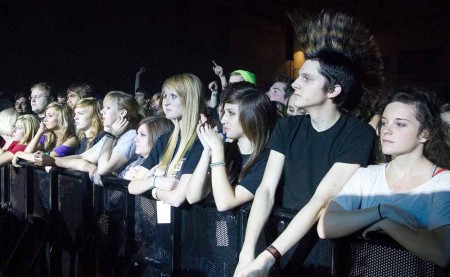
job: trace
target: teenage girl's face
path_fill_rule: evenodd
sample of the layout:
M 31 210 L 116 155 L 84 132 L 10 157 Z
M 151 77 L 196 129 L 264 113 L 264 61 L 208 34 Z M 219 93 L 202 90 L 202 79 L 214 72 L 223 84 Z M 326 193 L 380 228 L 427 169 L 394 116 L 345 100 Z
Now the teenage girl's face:
M 180 97 L 176 91 L 171 89 L 166 89 L 163 93 L 163 100 L 162 104 L 164 113 L 167 119 L 175 120 L 176 119 L 181 120 L 184 109 L 184 107 L 181 101 Z
M 221 123 L 223 124 L 223 130 L 226 134 L 227 138 L 234 139 L 238 139 L 244 136 L 243 130 L 239 120 L 239 104 L 231 104 L 225 103 L 224 107 L 224 111 L 223 115 L 221 119 Z
M 149 154 L 151 150 L 150 139 L 151 139 L 149 130 L 145 124 L 141 124 L 143 125 L 140 125 L 137 131 L 137 134 L 135 138 L 136 148 L 135 153 L 142 156 L 146 158 Z
M 427 140 L 425 136 L 425 132 L 419 134 L 420 124 L 416 118 L 416 110 L 414 106 L 398 102 L 394 102 L 387 105 L 383 113 L 381 120 L 380 139 L 383 153 L 387 155 L 397 156 L 410 153 L 417 151 L 423 151 L 423 145 Z
M 21 120 L 17 120 L 15 124 L 15 128 L 13 130 L 12 137 L 12 141 L 20 141 L 24 136 L 24 126 Z
M 75 109 L 75 115 L 74 119 L 76 128 L 78 130 L 85 131 L 92 127 L 92 121 L 90 117 L 89 112 L 87 107 L 80 107 Z
M 110 127 L 120 116 L 120 111 L 117 105 L 118 104 L 116 104 L 112 102 L 107 102 L 109 103 L 104 102 L 103 104 L 104 106 L 102 110 L 101 109 L 101 114 L 104 128 L 105 127 Z
M 45 113 L 45 117 L 43 121 L 43 122 L 45 125 L 47 130 L 54 130 L 58 129 L 59 125 L 57 112 L 55 108 L 51 107 L 47 109 Z

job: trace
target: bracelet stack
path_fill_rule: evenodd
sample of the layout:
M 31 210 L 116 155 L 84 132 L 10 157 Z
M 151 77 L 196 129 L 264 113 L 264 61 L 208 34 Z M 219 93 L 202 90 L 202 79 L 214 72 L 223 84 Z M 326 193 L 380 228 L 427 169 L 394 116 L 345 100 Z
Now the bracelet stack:
M 218 162 L 212 163 L 210 164 L 210 168 L 212 168 L 224 166 L 226 165 L 225 161 L 220 161 L 222 162 Z
M 107 132 L 104 132 L 105 136 L 110 138 L 114 140 L 117 138 L 116 136 L 111 133 Z

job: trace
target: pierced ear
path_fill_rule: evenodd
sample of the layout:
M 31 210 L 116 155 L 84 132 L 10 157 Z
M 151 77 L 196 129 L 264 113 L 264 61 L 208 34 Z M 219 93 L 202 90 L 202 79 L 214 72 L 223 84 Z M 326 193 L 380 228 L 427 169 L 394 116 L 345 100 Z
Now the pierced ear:
M 337 84 L 336 86 L 335 84 L 333 88 L 329 90 L 327 94 L 329 98 L 333 98 L 337 96 L 341 93 L 342 88 L 341 86 Z
M 419 136 L 419 142 L 422 143 L 426 143 L 428 141 L 430 133 L 429 134 L 429 130 L 424 130 Z

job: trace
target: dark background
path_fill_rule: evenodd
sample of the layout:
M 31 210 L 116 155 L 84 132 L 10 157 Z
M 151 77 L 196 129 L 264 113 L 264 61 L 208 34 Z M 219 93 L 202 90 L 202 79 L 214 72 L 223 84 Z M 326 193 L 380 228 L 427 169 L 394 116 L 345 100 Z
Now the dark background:
M 347 0 L 325 1 L 272 1 L 160 0 L 135 1 L 105 0 L 13 0 L 0 2 L 0 90 L 9 94 L 28 91 L 32 84 L 44 81 L 50 82 L 59 90 L 65 90 L 70 83 L 83 81 L 92 84 L 97 92 L 103 94 L 111 90 L 133 91 L 135 74 L 142 64 L 148 69 L 142 78 L 144 85 L 158 91 L 164 79 L 174 74 L 191 72 L 199 76 L 205 85 L 214 79 L 211 60 L 215 60 L 227 69 L 247 68 L 262 76 L 260 84 L 270 82 L 280 69 L 267 66 L 255 49 L 267 49 L 267 53 L 278 43 L 283 51 L 282 55 L 288 63 L 294 51 L 292 30 L 286 16 L 286 10 L 298 8 L 313 12 L 327 7 L 346 12 L 360 19 L 372 30 L 380 44 L 386 63 L 386 77 L 389 85 L 412 83 L 432 87 L 444 94 L 449 86 L 449 1 L 363 1 Z M 269 43 L 261 43 L 253 38 L 266 36 Z

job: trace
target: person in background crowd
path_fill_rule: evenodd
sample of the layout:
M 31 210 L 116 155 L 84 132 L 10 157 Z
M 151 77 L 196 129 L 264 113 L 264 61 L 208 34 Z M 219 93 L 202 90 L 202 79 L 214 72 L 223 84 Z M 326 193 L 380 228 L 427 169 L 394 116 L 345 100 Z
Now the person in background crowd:
M 57 102 L 60 103 L 67 103 L 67 96 L 66 92 L 62 91 L 59 91 L 57 95 Z
M 69 86 L 67 90 L 67 103 L 70 107 L 72 110 L 81 98 L 93 97 L 93 91 L 91 86 L 85 83 L 74 83 Z
M 39 122 L 33 115 L 27 114 L 29 115 L 22 115 L 17 118 L 14 129 L 12 133 L 12 141 L 9 146 L 5 149 L 0 149 L 0 167 L 4 166 L 10 163 L 14 159 L 14 154 L 20 151 L 24 151 L 27 145 L 32 139 L 35 135 L 39 126 Z
M 275 82 L 270 88 L 267 92 L 268 95 L 271 101 L 276 101 L 286 105 L 288 100 L 289 96 L 291 96 L 293 92 L 292 84 L 293 80 L 286 78 L 282 77 L 278 77 Z
M 45 111 L 45 117 L 41 123 L 37 132 L 26 148 L 23 152 L 17 152 L 13 160 L 13 165 L 17 166 L 17 160 L 22 159 L 35 162 L 35 153 L 36 151 L 38 156 L 45 155 L 53 157 L 62 157 L 72 155 L 78 145 L 78 139 L 75 133 L 75 129 L 73 122 L 72 112 L 67 104 L 61 104 L 56 102 L 52 102 L 47 107 Z
M 345 113 L 357 108 L 362 98 L 381 89 L 382 79 L 382 59 L 374 40 L 367 30 L 350 17 L 339 13 L 323 12 L 318 16 L 310 19 L 301 14 L 291 14 L 290 18 L 297 33 L 297 37 L 305 54 L 306 60 L 299 70 L 299 76 L 292 85 L 295 91 L 294 106 L 305 109 L 308 115 L 286 117 L 278 121 L 268 144 L 270 153 L 263 179 L 255 195 L 248 222 L 243 246 L 239 256 L 239 262 L 235 272 L 236 276 L 266 276 L 274 263 L 278 259 L 303 238 L 296 253 L 309 253 L 318 240 L 317 232 L 313 226 L 317 223 L 321 212 L 356 170 L 369 162 L 375 140 L 375 131 L 366 123 Z M 267 249 L 255 257 L 255 248 L 261 231 L 271 212 L 275 199 L 275 193 L 283 171 L 284 177 L 282 207 L 299 211 L 284 231 Z M 295 263 L 290 263 L 283 273 L 290 276 L 305 274 L 302 260 L 294 254 Z
M 124 92 L 118 91 L 111 91 L 105 97 L 103 101 L 103 107 L 101 114 L 103 122 L 104 136 L 100 141 L 82 153 L 77 155 L 60 158 L 50 159 L 44 155 L 37 158 L 39 165 L 50 165 L 87 172 L 89 172 L 91 180 L 95 183 L 101 183 L 100 176 L 108 174 L 118 170 L 134 157 L 135 147 L 134 139 L 136 135 L 136 126 L 143 116 L 142 107 L 138 105 L 133 96 Z M 93 102 L 92 98 L 86 101 Z M 84 100 L 81 105 L 84 105 Z
M 448 103 L 446 103 L 442 105 L 440 109 L 441 115 L 441 117 L 443 121 L 447 126 L 449 129 L 450 127 L 450 104 Z
M 13 108 L 9 108 L 0 112 L 0 148 L 2 149 L 6 149 L 10 145 L 13 140 L 12 139 L 12 134 L 15 127 L 15 123 L 20 114 Z
M 52 94 L 52 87 L 47 83 L 44 82 L 35 84 L 31 88 L 31 94 L 29 99 L 31 104 L 31 108 L 33 112 L 36 116 L 38 120 L 42 122 L 45 116 L 45 112 L 48 105 L 54 100 L 54 96 Z
M 162 135 L 173 131 L 173 124 L 168 118 L 162 117 L 156 116 L 158 117 L 147 117 L 141 120 L 138 127 L 137 132 L 135 139 L 136 147 L 135 154 L 138 155 L 135 160 L 127 165 L 118 175 L 119 178 L 130 180 L 134 179 L 134 175 L 135 175 L 140 166 L 148 156 L 153 146 L 159 138 Z
M 19 114 L 27 114 L 31 112 L 30 109 L 28 97 L 26 93 L 18 93 L 14 95 L 15 101 L 15 106 L 14 106 L 16 110 Z
M 160 137 L 151 151 L 149 156 L 144 162 L 141 169 L 137 172 L 134 179 L 129 184 L 128 189 L 131 194 L 140 194 L 150 189 L 153 197 L 173 206 L 180 206 L 186 199 L 186 192 L 189 182 L 202 153 L 203 147 L 196 134 L 196 127 L 200 118 L 200 114 L 204 108 L 204 104 L 201 81 L 198 77 L 192 74 L 182 74 L 170 77 L 164 82 L 162 90 L 163 96 L 162 106 L 165 116 L 173 122 L 175 127 L 173 132 L 167 134 Z
M 387 162 L 359 169 L 346 184 L 341 192 L 330 203 L 319 221 L 318 232 L 321 238 L 336 238 L 346 236 L 362 230 L 364 238 L 368 238 L 371 232 L 384 232 L 408 250 L 423 259 L 444 267 L 450 264 L 450 187 L 450 173 L 447 169 L 450 165 L 450 151 L 447 127 L 443 124 L 435 96 L 413 88 L 395 90 L 387 99 L 384 105 L 379 130 L 381 149 Z
M 187 194 L 188 203 L 196 203 L 203 199 L 212 189 L 218 211 L 224 211 L 234 208 L 252 200 L 257 189 L 262 179 L 269 153 L 265 146 L 269 139 L 271 131 L 275 123 L 275 112 L 268 97 L 254 87 L 244 82 L 229 85 L 224 94 L 223 104 L 224 114 L 221 119 L 226 137 L 234 142 L 224 144 L 222 135 L 218 133 L 207 123 L 205 118 L 197 125 L 197 134 L 203 146 L 202 156 L 191 179 Z M 211 174 L 208 174 L 210 168 Z
M 297 107 L 293 105 L 293 103 L 295 100 L 294 98 L 297 96 L 292 95 L 288 98 L 286 114 L 287 116 L 304 115 L 306 114 L 305 110 L 301 108 L 297 108 Z

